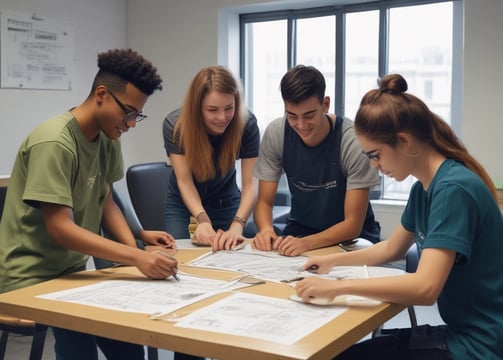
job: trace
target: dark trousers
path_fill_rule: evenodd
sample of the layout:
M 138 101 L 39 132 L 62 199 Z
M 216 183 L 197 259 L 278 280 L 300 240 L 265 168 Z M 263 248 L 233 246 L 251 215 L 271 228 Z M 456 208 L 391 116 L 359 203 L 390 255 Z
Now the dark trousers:
M 423 325 L 412 328 L 396 329 L 391 330 L 390 335 L 379 336 L 356 344 L 333 359 L 336 360 L 347 360 L 351 359 L 356 360 L 366 359 L 379 360 L 452 360 L 452 356 L 445 343 L 445 334 L 446 328 L 444 325 L 438 326 Z
M 59 328 L 52 327 L 55 340 L 55 350 L 56 360 L 98 360 L 98 346 L 108 360 L 144 360 L 145 356 L 143 346 L 91 335 Z
M 56 360 L 98 360 L 98 351 L 98 346 L 105 356 L 107 360 L 145 360 L 144 346 L 105 338 L 82 333 L 54 327 L 52 329 L 56 341 L 55 348 Z M 174 360 L 203 360 L 205 358 L 176 352 L 174 354 Z

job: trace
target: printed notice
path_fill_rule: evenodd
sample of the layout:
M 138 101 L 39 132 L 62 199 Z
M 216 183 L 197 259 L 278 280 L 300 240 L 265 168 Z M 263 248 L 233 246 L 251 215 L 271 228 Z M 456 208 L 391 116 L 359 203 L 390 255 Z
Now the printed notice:
M 26 14 L 8 11 L 2 11 L 0 15 L 1 49 L 1 72 L 0 83 L 2 88 L 17 88 L 63 90 L 71 90 L 72 69 L 74 60 L 73 27 L 59 21 Z

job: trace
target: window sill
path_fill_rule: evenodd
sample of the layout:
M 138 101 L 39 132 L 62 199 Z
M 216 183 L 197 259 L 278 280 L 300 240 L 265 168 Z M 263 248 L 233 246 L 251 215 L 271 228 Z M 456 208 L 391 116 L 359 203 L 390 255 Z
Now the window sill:
M 370 201 L 373 206 L 381 206 L 400 207 L 402 208 L 406 206 L 407 202 L 406 200 L 401 200 L 383 199 L 375 199 L 377 200 L 372 200 Z

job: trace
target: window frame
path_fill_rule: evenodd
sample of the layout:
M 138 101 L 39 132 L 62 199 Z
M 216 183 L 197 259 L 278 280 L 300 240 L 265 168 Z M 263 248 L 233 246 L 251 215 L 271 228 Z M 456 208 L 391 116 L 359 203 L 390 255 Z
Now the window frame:
M 461 127 L 462 99 L 462 62 L 463 0 L 383 0 L 381 1 L 341 4 L 304 8 L 286 9 L 244 13 L 239 14 L 239 72 L 245 94 L 249 93 L 253 85 L 246 75 L 246 25 L 252 23 L 279 20 L 287 20 L 287 69 L 295 66 L 296 62 L 295 56 L 296 52 L 296 20 L 305 18 L 331 15 L 335 16 L 335 46 L 336 50 L 334 67 L 335 81 L 335 97 L 331 103 L 336 114 L 345 115 L 345 36 L 345 14 L 369 11 L 379 11 L 378 77 L 384 76 L 388 71 L 389 54 L 388 47 L 389 9 L 396 8 L 451 2 L 453 7 L 451 90 L 450 117 L 449 122 L 454 131 L 459 134 Z M 381 199 L 384 194 L 384 181 L 381 181 Z M 248 106 L 253 109 L 253 101 L 247 100 Z

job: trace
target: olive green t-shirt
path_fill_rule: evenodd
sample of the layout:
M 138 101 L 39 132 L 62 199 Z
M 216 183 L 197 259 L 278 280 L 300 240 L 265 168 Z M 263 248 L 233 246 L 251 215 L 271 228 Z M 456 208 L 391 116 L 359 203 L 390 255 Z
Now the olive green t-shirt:
M 123 164 L 119 141 L 109 139 L 102 133 L 92 142 L 88 141 L 81 132 L 76 120 L 69 111 L 45 122 L 36 128 L 21 145 L 11 175 L 3 214 L 0 226 L 0 292 L 5 292 L 55 278 L 65 274 L 84 269 L 87 261 L 87 255 L 60 246 L 49 237 L 39 206 L 40 202 L 59 204 L 73 208 L 74 223 L 90 231 L 98 233 L 101 221 L 104 200 L 112 183 L 123 177 Z

